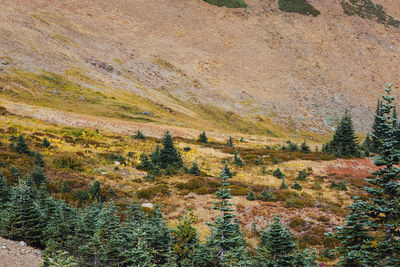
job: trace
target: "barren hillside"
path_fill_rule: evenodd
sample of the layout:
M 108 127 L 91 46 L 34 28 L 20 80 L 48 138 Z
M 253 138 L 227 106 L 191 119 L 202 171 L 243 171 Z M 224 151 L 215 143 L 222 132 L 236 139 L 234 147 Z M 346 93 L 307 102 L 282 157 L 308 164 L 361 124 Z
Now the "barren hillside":
M 49 106 L 49 101 L 41 102 L 43 84 L 28 83 L 19 76 L 26 77 L 26 73 L 46 71 L 59 74 L 95 92 L 108 93 L 119 89 L 144 98 L 172 114 L 168 117 L 161 112 L 151 110 L 161 123 L 199 128 L 191 122 L 197 120 L 207 121 L 211 107 L 234 112 L 249 121 L 267 123 L 270 118 L 290 129 L 299 128 L 325 132 L 336 124 L 338 116 L 347 108 L 352 110 L 358 130 L 368 130 L 371 115 L 375 107 L 377 96 L 385 83 L 391 81 L 398 85 L 400 73 L 397 65 L 400 46 L 399 29 L 355 16 L 346 16 L 338 0 L 310 1 L 322 14 L 316 18 L 280 12 L 275 1 L 248 0 L 248 9 L 217 8 L 200 0 L 192 0 L 72 1 L 25 1 L 1 0 L 0 5 L 0 91 L 5 99 L 37 105 Z M 395 0 L 379 0 L 389 14 L 398 19 L 400 15 L 400 7 Z M 147 109 L 141 105 L 136 112 L 142 120 Z M 32 96 L 25 99 L 21 95 L 28 92 Z M 219 120 L 210 119 L 216 128 Z M 251 128 L 250 124 L 235 129 Z M 16 70 L 26 72 L 15 75 Z M 54 98 L 60 93 L 54 91 Z

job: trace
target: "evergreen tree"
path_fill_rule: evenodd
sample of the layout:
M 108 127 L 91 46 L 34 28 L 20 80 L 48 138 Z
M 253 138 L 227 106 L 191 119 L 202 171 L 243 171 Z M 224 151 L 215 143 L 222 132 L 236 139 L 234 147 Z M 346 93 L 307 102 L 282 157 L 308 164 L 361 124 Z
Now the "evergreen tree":
M 150 157 L 152 162 L 153 166 L 160 166 L 161 162 L 160 155 L 161 155 L 161 151 L 159 145 L 157 145 L 155 149 L 152 153 Z
M 277 168 L 275 171 L 274 169 L 273 176 L 280 179 L 284 179 L 285 176 L 280 169 L 281 168 Z
M 307 173 L 306 169 L 302 169 L 304 170 L 300 170 L 298 173 L 298 177 L 297 175 L 296 180 L 302 181 L 306 181 L 307 179 L 308 174 Z
M 65 251 L 57 251 L 53 257 L 45 260 L 44 266 L 49 267 L 74 267 L 78 266 L 78 264 L 74 257 L 67 252 Z
M 234 145 L 233 140 L 231 136 L 229 136 L 229 138 L 226 144 L 228 146 L 233 147 Z
M 183 162 L 181 158 L 179 151 L 175 148 L 172 137 L 171 136 L 168 131 L 167 131 L 164 136 L 163 141 L 163 147 L 160 152 L 160 167 L 164 169 L 165 169 L 169 166 L 176 167 L 174 168 L 179 168 L 183 167 Z
M 44 138 L 42 143 L 42 147 L 47 148 L 51 146 L 50 142 L 46 139 L 48 138 Z
M 232 178 L 233 176 L 233 174 L 227 164 L 225 164 L 224 168 L 219 175 L 219 177 L 221 177 L 225 176 L 229 178 Z
M 255 191 L 249 191 L 248 196 L 247 194 L 246 199 L 252 201 L 256 200 L 256 196 L 254 192 Z
M 288 189 L 288 185 L 286 183 L 284 178 L 283 177 L 282 182 L 280 186 L 280 189 Z
M 261 194 L 261 200 L 266 201 L 270 201 L 274 200 L 274 195 L 266 190 L 263 190 Z
M 8 237 L 15 240 L 22 240 L 33 246 L 39 246 L 42 244 L 42 240 L 44 227 L 44 223 L 40 214 L 38 205 L 35 202 L 30 189 L 22 180 L 19 185 L 12 188 L 10 200 L 7 206 L 7 222 L 6 228 L 8 233 Z
M 380 100 L 378 99 L 376 110 L 374 117 L 374 121 L 372 127 L 372 131 L 371 135 L 372 141 L 372 146 L 370 150 L 372 152 L 376 153 L 380 152 L 382 144 L 382 139 L 384 135 L 384 133 L 385 125 L 384 127 L 385 119 L 382 115 L 382 104 Z
M 379 266 L 400 266 L 400 260 L 400 224 L 400 169 L 396 167 L 400 159 L 400 151 L 396 149 L 398 142 L 396 135 L 396 126 L 392 113 L 394 106 L 394 98 L 391 94 L 392 84 L 389 84 L 386 90 L 386 94 L 382 96 L 383 100 L 380 107 L 380 114 L 379 119 L 384 122 L 378 127 L 382 134 L 380 141 L 380 154 L 372 158 L 374 163 L 379 169 L 373 173 L 375 177 L 366 180 L 371 186 L 364 188 L 370 196 L 366 203 L 355 200 L 351 207 L 351 212 L 344 227 L 340 229 L 337 238 L 343 243 L 339 250 L 342 251 L 342 261 L 353 260 L 358 261 L 363 254 L 369 262 L 379 263 Z M 368 241 L 369 247 L 373 248 L 373 253 L 361 247 L 353 247 L 353 240 L 357 240 L 364 239 Z M 362 232 L 357 230 L 362 227 Z M 352 232 L 352 228 L 358 229 Z M 345 232 L 350 230 L 350 234 Z M 355 253 L 354 250 L 360 250 Z M 346 233 L 345 237 L 342 233 Z M 363 246 L 363 243 L 358 244 Z
M 211 236 L 208 238 L 206 246 L 208 247 L 210 255 L 210 260 L 215 264 L 221 266 L 230 265 L 234 262 L 242 261 L 243 263 L 247 262 L 248 254 L 245 248 L 245 242 L 241 232 L 233 209 L 231 208 L 234 204 L 230 202 L 231 197 L 229 185 L 227 176 L 223 175 L 222 174 L 220 188 L 216 193 L 216 197 L 218 200 L 213 208 L 221 212 L 220 216 L 215 219 L 214 222 L 209 224 L 211 228 Z
M 206 135 L 206 132 L 204 131 L 199 135 L 198 142 L 199 142 L 207 144 L 208 143 L 208 139 Z
M 360 152 L 359 148 L 355 134 L 351 116 L 347 109 L 344 115 L 343 115 L 341 120 L 335 132 L 332 140 L 327 144 L 324 147 L 325 152 L 332 153 L 339 157 L 344 157 L 353 156 L 358 157 L 360 156 Z
M 370 152 L 374 151 L 373 143 L 369 133 L 366 136 L 366 137 L 363 143 L 362 144 L 362 149 L 364 150 L 365 154 L 365 156 L 369 157 L 370 156 Z
M 298 190 L 302 190 L 302 187 L 296 180 L 292 186 L 293 189 Z
M 140 157 L 140 163 L 139 168 L 143 169 L 144 170 L 149 171 L 153 170 L 153 165 L 151 161 L 149 160 L 148 156 L 144 153 L 142 153 Z
M 309 147 L 305 141 L 301 144 L 300 148 L 300 152 L 305 153 L 310 153 L 311 151 L 310 147 Z
M 146 139 L 146 138 L 143 133 L 139 130 L 138 130 L 136 134 L 137 135 L 132 136 L 133 139 L 143 140 Z
M 197 222 L 197 219 L 192 212 L 187 213 L 179 219 L 179 223 L 176 230 L 171 231 L 173 248 L 174 253 L 177 257 L 178 263 L 185 261 L 190 261 L 191 258 L 193 258 L 194 251 L 196 250 L 199 245 L 199 239 L 198 234 L 196 228 L 192 225 Z
M 17 178 L 21 178 L 21 176 L 20 172 L 18 168 L 14 166 L 11 166 L 10 171 L 12 177 Z
M 277 214 L 273 219 L 272 223 L 269 226 L 268 230 L 263 230 L 260 238 L 260 242 L 257 248 L 257 257 L 259 266 L 293 266 L 295 258 L 295 250 L 296 244 L 293 237 L 287 229 L 281 224 L 280 219 Z
M 192 174 L 196 176 L 199 176 L 201 173 L 200 168 L 199 170 L 197 162 L 193 162 L 192 165 L 192 166 L 189 170 L 189 174 Z
M 70 193 L 71 191 L 71 189 L 69 183 L 66 181 L 64 181 L 62 185 L 62 187 L 61 191 L 65 193 Z
M 234 155 L 234 164 L 241 167 L 245 165 L 244 164 L 238 153 L 238 152 L 235 148 Z
M 4 177 L 2 172 L 0 170 L 0 210 L 4 208 L 9 199 L 10 195 L 8 180 Z
M 101 200 L 101 187 L 99 181 L 95 180 L 88 188 L 89 198 L 98 202 L 102 201 Z
M 42 183 L 47 183 L 47 181 L 46 177 L 43 172 L 42 168 L 35 166 L 35 167 L 31 175 L 31 177 L 35 185 L 39 188 Z
M 17 153 L 24 154 L 29 154 L 31 153 L 26 142 L 25 137 L 24 139 L 23 135 L 20 135 L 17 140 L 17 144 L 14 147 L 14 148 Z
M 43 160 L 42 154 L 38 152 L 37 153 L 36 151 L 35 156 L 34 164 L 39 167 L 43 167 L 45 166 L 45 162 Z

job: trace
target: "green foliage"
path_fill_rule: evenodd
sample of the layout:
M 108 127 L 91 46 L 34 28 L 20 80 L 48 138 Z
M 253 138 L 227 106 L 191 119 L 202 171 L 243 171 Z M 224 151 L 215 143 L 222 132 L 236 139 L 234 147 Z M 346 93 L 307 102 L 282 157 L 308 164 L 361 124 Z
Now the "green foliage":
M 282 145 L 281 150 L 286 151 L 295 152 L 299 151 L 299 149 L 298 145 L 294 143 L 289 140 L 286 143 L 288 144 L 283 146 Z
M 141 140 L 145 140 L 146 138 L 143 133 L 139 130 L 138 130 L 136 134 L 131 137 L 134 139 Z
M 42 153 L 36 152 L 34 153 L 35 157 L 34 164 L 39 167 L 44 167 L 45 165 L 45 161 L 44 163 L 43 158 L 41 154 Z
M 207 144 L 208 143 L 208 139 L 206 135 L 206 132 L 204 131 L 199 135 L 198 142 L 199 142 Z
M 319 16 L 320 15 L 320 11 L 316 10 L 307 0 L 278 0 L 279 9 L 282 11 L 287 12 L 292 12 L 301 14 L 306 15 L 311 15 L 315 17 Z
M 305 153 L 311 153 L 311 149 L 310 148 L 306 143 L 305 141 L 301 144 L 300 148 L 300 152 Z
M 172 137 L 171 136 L 168 131 L 167 131 L 164 136 L 163 141 L 163 147 L 160 152 L 159 156 L 160 166 L 161 168 L 166 169 L 170 166 L 178 169 L 183 167 L 183 162 L 179 151 L 175 148 Z
M 368 201 L 361 201 L 357 197 L 350 207 L 350 213 L 346 218 L 346 222 L 343 227 L 339 227 L 337 233 L 331 235 L 339 240 L 341 244 L 337 249 L 341 256 L 341 263 L 345 266 L 355 266 L 359 265 L 372 266 L 379 262 L 379 266 L 400 266 L 400 231 L 400 209 L 398 208 L 400 203 L 400 169 L 394 166 L 399 165 L 400 156 L 400 152 L 397 147 L 398 141 L 396 134 L 397 130 L 396 120 L 393 115 L 394 103 L 394 98 L 391 94 L 392 84 L 389 84 L 385 91 L 387 93 L 382 96 L 383 101 L 380 110 L 380 119 L 384 122 L 379 126 L 382 133 L 380 154 L 373 158 L 373 162 L 379 169 L 373 173 L 374 177 L 365 180 L 371 185 L 364 188 L 369 195 Z
M 256 196 L 254 192 L 255 191 L 249 191 L 249 192 L 246 197 L 246 199 L 252 201 L 256 200 Z
M 62 189 L 61 187 L 62 192 L 66 193 L 70 193 L 71 191 L 71 189 L 69 183 L 66 181 L 65 180 L 62 184 Z
M 225 164 L 224 168 L 219 175 L 221 177 L 225 176 L 229 178 L 232 178 L 233 176 L 233 174 L 227 164 Z
M 275 171 L 274 169 L 273 176 L 280 179 L 284 179 L 285 177 L 285 175 L 281 172 L 280 168 L 277 168 Z
M 138 168 L 141 169 L 148 171 L 152 171 L 154 168 L 153 163 L 149 160 L 148 156 L 144 153 L 142 153 L 140 157 L 140 166 L 139 164 Z
M 18 168 L 14 166 L 11 166 L 10 169 L 11 176 L 17 178 L 21 178 L 21 174 Z
M 317 191 L 322 189 L 322 188 L 319 182 L 317 181 L 316 181 L 311 188 L 313 190 L 317 190 Z
M 298 177 L 297 175 L 296 180 L 302 181 L 306 181 L 307 179 L 308 174 L 307 173 L 306 169 L 302 169 L 304 170 L 300 170 L 298 173 Z
M 341 120 L 335 132 L 332 140 L 328 143 L 323 146 L 323 151 L 326 152 L 331 153 L 338 157 L 360 157 L 360 151 L 358 143 L 355 134 L 352 120 L 351 115 L 347 109 L 344 115 L 343 115 Z
M 400 27 L 400 22 L 389 15 L 384 11 L 383 6 L 379 4 L 375 4 L 370 0 L 351 0 L 347 1 L 342 1 L 341 4 L 343 9 L 346 14 L 350 16 L 352 15 L 356 15 L 362 18 L 366 18 L 368 19 L 377 21 L 379 23 L 386 25 L 391 25 L 396 27 Z
M 260 200 L 261 199 L 263 201 L 273 201 L 275 199 L 273 194 L 267 191 L 268 190 L 263 190 L 261 194 Z
M 229 138 L 226 144 L 228 146 L 233 147 L 234 145 L 233 140 L 231 136 L 229 136 Z
M 288 185 L 286 184 L 285 179 L 282 179 L 282 182 L 280 186 L 280 189 L 288 189 Z
M 247 7 L 247 4 L 242 0 L 204 0 L 204 1 L 209 3 L 213 5 L 220 6 L 225 6 L 229 8 L 243 8 Z
M 36 166 L 33 171 L 31 175 L 31 177 L 36 186 L 39 187 L 43 183 L 47 183 L 47 181 L 46 177 L 43 172 L 42 168 Z
M 296 180 L 292 186 L 293 189 L 298 190 L 302 190 L 302 187 Z
M 244 165 L 244 163 L 240 157 L 237 150 L 235 148 L 234 155 L 234 164 L 238 166 L 243 167 Z
M 51 146 L 51 143 L 46 139 L 48 138 L 44 138 L 42 143 L 42 147 L 47 148 Z
M 330 187 L 331 188 L 343 191 L 347 191 L 347 185 L 345 181 L 341 181 L 337 183 L 334 181 L 332 181 Z
M 189 170 L 189 174 L 192 174 L 196 176 L 200 176 L 201 172 L 199 168 L 198 169 L 198 165 L 197 162 L 193 162 L 192 165 L 192 166 Z
M 14 149 L 17 153 L 24 154 L 29 154 L 32 152 L 29 149 L 25 139 L 23 136 L 24 135 L 20 135 L 17 140 L 17 142 L 15 146 L 14 145 Z
M 99 181 L 95 181 L 89 186 L 88 190 L 89 198 L 92 200 L 99 201 L 97 202 L 101 201 L 101 187 Z
M 74 257 L 68 254 L 68 252 L 62 251 L 57 251 L 53 257 L 46 260 L 45 265 L 45 266 L 52 267 L 74 267 L 78 266 L 78 264 Z

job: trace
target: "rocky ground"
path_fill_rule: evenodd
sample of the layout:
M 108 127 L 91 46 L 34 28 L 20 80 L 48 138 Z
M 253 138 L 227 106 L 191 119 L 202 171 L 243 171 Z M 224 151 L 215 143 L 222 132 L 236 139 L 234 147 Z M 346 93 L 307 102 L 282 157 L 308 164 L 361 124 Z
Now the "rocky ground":
M 40 251 L 36 249 L 29 247 L 23 242 L 18 242 L 5 239 L 0 237 L 0 267 L 39 267 L 42 261 L 40 255 Z

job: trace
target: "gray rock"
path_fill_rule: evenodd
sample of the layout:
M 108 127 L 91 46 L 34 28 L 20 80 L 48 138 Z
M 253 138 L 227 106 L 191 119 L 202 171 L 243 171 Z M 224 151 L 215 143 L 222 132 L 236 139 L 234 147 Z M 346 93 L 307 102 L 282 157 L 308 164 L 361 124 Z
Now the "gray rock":
M 141 112 L 141 115 L 150 116 L 151 117 L 154 115 L 150 112 L 144 111 L 146 112 Z
M 140 206 L 143 208 L 143 207 L 146 208 L 153 209 L 153 207 L 154 207 L 152 203 L 144 203 Z
M 309 129 L 314 132 L 318 132 L 319 130 L 313 127 L 310 127 Z
M 53 90 L 52 93 L 56 95 L 60 94 L 59 93 L 57 90 Z
M 86 98 L 82 96 L 78 98 L 80 99 L 78 100 L 85 101 L 86 99 Z
M 27 246 L 27 245 L 24 241 L 20 241 L 19 244 L 22 246 Z
M 299 115 L 300 116 L 296 116 L 295 119 L 300 121 L 304 121 L 305 118 L 303 116 Z
M 1 249 L 6 249 L 6 246 L 2 245 L 3 246 L 0 246 Z

